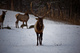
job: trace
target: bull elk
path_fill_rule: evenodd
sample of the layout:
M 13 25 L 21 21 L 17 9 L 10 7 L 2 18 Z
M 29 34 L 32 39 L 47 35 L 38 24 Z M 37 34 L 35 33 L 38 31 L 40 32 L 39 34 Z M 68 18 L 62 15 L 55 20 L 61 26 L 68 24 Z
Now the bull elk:
M 36 33 L 37 37 L 37 47 L 38 45 L 38 40 L 41 46 L 42 45 L 43 33 L 44 26 L 43 21 L 44 17 L 50 12 L 50 5 L 51 4 L 47 3 L 48 7 L 48 11 L 42 16 L 38 16 L 40 15 L 34 13 L 32 9 L 32 1 L 30 5 L 31 11 L 32 12 L 34 16 L 39 17 L 35 19 L 37 20 L 37 21 L 35 25 L 34 24 L 34 29 Z
M 2 15 L 0 15 L 0 28 L 3 28 L 3 24 L 5 16 L 7 11 L 2 11 Z

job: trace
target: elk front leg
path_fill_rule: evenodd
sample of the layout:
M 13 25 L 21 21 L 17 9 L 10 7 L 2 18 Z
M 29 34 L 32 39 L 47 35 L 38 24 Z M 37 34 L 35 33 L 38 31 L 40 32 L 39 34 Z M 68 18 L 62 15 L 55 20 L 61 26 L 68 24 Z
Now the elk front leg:
M 3 23 L 0 23 L 0 29 L 3 29 Z
M 24 25 L 24 20 L 23 23 L 21 26 L 23 29 Z
M 16 28 L 19 28 L 18 24 L 18 20 L 14 23 L 16 24 Z
M 43 33 L 41 33 L 40 36 L 40 45 L 42 45 Z
M 36 33 L 37 35 L 37 47 L 38 45 L 38 39 L 39 41 L 38 33 Z
M 2 25 L 1 29 L 3 29 L 3 22 Z

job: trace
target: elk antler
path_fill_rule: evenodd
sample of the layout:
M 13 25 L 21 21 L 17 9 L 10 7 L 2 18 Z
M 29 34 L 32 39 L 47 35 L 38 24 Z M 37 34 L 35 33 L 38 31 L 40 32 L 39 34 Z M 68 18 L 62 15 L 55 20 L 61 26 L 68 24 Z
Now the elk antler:
M 50 11 L 50 8 L 51 4 L 47 3 L 48 7 L 48 11 L 40 18 L 44 18 Z M 39 15 L 34 13 L 32 9 L 32 1 L 30 5 L 31 8 L 31 12 L 37 17 L 39 17 Z
M 48 11 L 41 17 L 43 18 L 50 12 L 50 8 L 51 4 L 49 3 L 47 3 L 48 7 Z
M 35 14 L 32 9 L 32 1 L 30 5 L 31 9 L 31 11 L 37 18 L 38 16 L 38 14 Z

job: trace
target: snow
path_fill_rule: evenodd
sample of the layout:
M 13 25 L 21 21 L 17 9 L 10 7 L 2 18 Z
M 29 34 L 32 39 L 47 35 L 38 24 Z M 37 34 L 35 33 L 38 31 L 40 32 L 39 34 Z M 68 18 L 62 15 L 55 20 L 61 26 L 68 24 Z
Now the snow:
M 4 27 L 9 26 L 11 27 L 11 30 L 7 29 L 0 29 L 0 53 L 80 53 L 80 25 L 70 25 L 62 23 L 52 21 L 44 19 L 44 25 L 45 25 L 43 37 L 43 44 L 42 46 L 38 45 L 40 46 L 36 46 L 36 36 L 35 32 L 33 28 L 31 29 L 27 29 L 25 26 L 22 30 L 22 28 L 15 28 L 15 20 L 16 22 L 15 14 L 19 13 L 21 12 L 10 11 L 8 10 L 6 14 L 5 19 L 3 25 L 4 23 Z M 30 14 L 30 16 L 29 14 L 30 18 L 28 22 L 28 26 L 33 25 L 35 24 L 36 20 L 35 18 L 38 18 Z M 0 16 L 2 12 L 1 11 L 4 9 L 0 9 L 0 14 Z M 19 27 L 22 23 L 23 22 L 19 22 Z M 24 14 L 23 12 L 22 14 Z

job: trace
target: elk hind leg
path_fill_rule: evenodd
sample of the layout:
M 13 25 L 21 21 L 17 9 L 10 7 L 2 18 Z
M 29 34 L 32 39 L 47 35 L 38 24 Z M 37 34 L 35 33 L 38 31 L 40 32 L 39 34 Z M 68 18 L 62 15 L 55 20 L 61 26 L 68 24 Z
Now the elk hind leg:
M 28 26 L 26 21 L 26 26 L 28 30 Z

